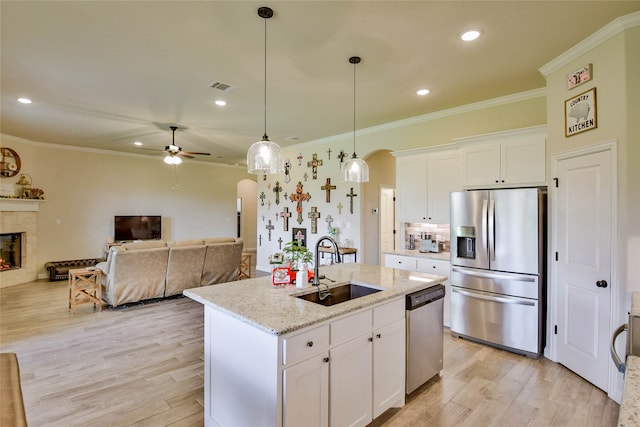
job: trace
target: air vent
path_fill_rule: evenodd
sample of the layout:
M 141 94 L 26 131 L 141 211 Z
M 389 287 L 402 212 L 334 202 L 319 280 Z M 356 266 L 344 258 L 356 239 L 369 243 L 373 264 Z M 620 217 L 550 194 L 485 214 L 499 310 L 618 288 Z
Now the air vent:
M 213 81 L 209 86 L 209 87 L 222 91 L 226 93 L 230 93 L 234 91 L 239 87 L 235 86 L 218 81 Z

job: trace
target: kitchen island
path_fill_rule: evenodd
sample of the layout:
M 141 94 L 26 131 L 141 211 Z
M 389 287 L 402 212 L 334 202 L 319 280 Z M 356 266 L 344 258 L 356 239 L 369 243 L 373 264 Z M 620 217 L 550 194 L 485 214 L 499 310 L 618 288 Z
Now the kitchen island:
M 375 287 L 381 291 L 327 307 L 295 296 L 318 291 L 314 289 L 299 290 L 294 287 L 274 287 L 269 276 L 186 290 L 185 295 L 203 304 L 205 308 L 205 426 L 216 426 L 361 425 L 365 425 L 389 408 L 404 406 L 405 366 L 405 295 L 446 281 L 448 277 L 355 263 L 324 266 L 320 270 L 330 288 L 345 282 L 360 283 Z

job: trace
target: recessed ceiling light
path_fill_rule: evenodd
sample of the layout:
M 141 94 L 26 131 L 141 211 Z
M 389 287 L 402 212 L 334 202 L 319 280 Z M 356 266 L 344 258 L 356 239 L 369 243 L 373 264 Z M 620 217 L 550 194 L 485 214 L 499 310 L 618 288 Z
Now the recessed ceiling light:
M 480 35 L 480 31 L 476 30 L 470 30 L 462 33 L 459 37 L 461 40 L 466 41 L 472 41 L 477 39 Z
M 22 97 L 20 98 L 18 98 L 18 102 L 22 103 L 23 104 L 31 104 L 32 102 L 32 100 L 28 98 Z
M 420 89 L 416 91 L 417 95 L 424 96 L 430 93 L 430 90 L 426 89 Z
M 215 103 L 216 105 L 221 106 L 226 106 L 227 104 L 227 102 L 223 100 L 216 100 Z
M 135 141 L 134 144 L 134 145 L 138 146 L 142 146 L 143 144 L 143 143 L 139 141 Z

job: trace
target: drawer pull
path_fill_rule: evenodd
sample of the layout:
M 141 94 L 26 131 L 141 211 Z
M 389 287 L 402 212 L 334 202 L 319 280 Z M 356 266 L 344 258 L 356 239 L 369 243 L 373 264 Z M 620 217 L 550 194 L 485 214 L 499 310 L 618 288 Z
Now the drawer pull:
M 373 342 L 373 337 L 369 337 L 368 340 L 369 342 Z
M 313 347 L 314 344 L 313 341 L 309 341 L 308 343 L 307 341 L 307 347 Z
M 330 359 L 328 358 L 330 357 L 325 357 L 323 360 L 324 363 L 328 363 Z
M 381 338 L 381 334 L 379 333 L 375 335 L 377 336 L 376 337 L 379 339 Z

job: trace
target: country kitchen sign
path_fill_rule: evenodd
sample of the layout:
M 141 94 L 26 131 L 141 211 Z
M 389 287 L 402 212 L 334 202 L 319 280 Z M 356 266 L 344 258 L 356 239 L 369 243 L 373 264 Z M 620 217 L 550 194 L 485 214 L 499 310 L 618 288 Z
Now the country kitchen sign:
M 586 131 L 597 128 L 596 93 L 595 87 L 565 101 L 565 136 L 568 137 Z

